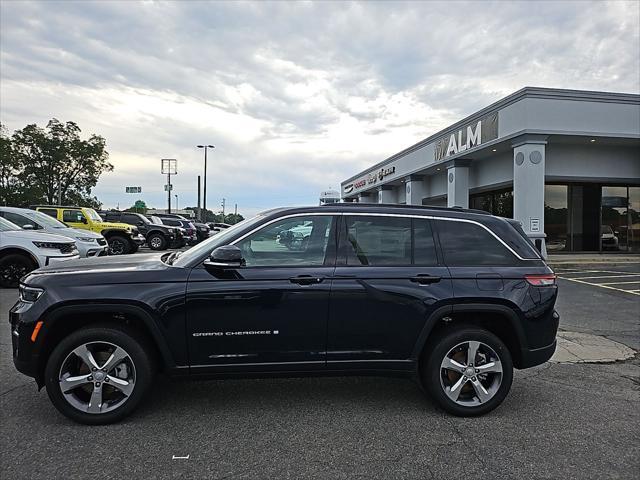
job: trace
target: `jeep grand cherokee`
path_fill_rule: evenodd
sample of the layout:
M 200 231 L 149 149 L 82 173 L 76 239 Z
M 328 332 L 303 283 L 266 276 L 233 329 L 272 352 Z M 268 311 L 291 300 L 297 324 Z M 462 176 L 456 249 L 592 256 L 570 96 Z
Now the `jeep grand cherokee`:
M 554 352 L 559 318 L 554 309 L 557 292 L 554 275 L 516 222 L 475 211 L 402 206 L 335 204 L 329 206 L 270 210 L 231 227 L 187 251 L 131 257 L 108 257 L 68 262 L 34 271 L 22 279 L 20 298 L 10 312 L 14 362 L 18 370 L 36 379 L 59 411 L 77 422 L 100 425 L 122 419 L 142 402 L 156 372 L 193 377 L 234 377 L 368 374 L 402 376 L 416 379 L 439 406 L 457 416 L 479 415 L 491 411 L 505 399 L 513 380 L 513 368 L 525 368 L 544 363 Z M 304 226 L 308 237 L 298 249 L 279 242 L 281 233 Z

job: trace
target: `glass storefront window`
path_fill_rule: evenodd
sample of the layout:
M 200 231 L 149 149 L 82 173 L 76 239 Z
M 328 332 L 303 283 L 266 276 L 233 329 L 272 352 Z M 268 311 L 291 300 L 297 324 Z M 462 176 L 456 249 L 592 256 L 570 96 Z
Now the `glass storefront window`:
M 601 239 L 600 237 L 602 251 L 626 251 L 628 246 L 629 228 L 628 216 L 629 212 L 629 206 L 628 191 L 627 187 L 613 187 L 603 186 L 602 190 L 601 209 L 602 213 L 601 232 Z
M 483 210 L 495 215 L 507 218 L 513 218 L 513 190 L 502 190 L 500 191 L 493 191 L 472 195 L 470 197 L 470 208 Z
M 545 202 L 544 209 L 546 241 L 547 251 L 551 252 L 569 250 L 570 246 L 568 243 L 568 185 L 545 185 Z

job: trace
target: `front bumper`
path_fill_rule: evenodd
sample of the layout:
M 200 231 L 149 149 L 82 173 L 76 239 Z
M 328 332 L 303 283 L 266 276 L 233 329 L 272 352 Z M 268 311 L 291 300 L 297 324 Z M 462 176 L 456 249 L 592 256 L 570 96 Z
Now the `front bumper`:
M 38 376 L 39 357 L 36 351 L 38 339 L 34 342 L 31 341 L 31 336 L 41 309 L 37 302 L 33 304 L 18 300 L 14 306 L 9 310 L 9 319 L 11 331 L 12 349 L 12 355 L 14 364 L 17 370 L 26 375 L 34 378 Z
M 145 243 L 146 239 L 142 234 L 138 234 L 136 235 L 132 235 L 131 237 L 134 242 L 135 243 L 139 246 L 141 246 Z
M 77 253 L 72 255 L 56 256 L 49 256 L 45 257 L 44 267 L 55 263 L 70 260 L 80 259 L 80 255 Z

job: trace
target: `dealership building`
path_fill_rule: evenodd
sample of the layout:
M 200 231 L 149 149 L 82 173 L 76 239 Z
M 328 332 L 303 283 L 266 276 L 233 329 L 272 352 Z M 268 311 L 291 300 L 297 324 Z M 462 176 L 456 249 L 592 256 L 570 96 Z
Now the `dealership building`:
M 344 201 L 457 207 L 481 209 L 493 214 L 517 219 L 541 250 L 550 252 L 640 252 L 640 95 L 630 94 L 526 87 L 355 175 L 341 183 L 341 195 Z

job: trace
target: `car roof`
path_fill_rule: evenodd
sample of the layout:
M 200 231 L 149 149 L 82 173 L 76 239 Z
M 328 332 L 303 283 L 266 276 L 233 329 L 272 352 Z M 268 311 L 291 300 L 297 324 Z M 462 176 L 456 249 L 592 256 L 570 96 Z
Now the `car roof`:
M 493 217 L 490 213 L 482 210 L 468 209 L 456 207 L 451 208 L 426 206 L 394 204 L 360 203 L 336 203 L 319 206 L 295 207 L 286 207 L 267 210 L 260 213 L 261 216 L 279 216 L 283 214 L 310 213 L 324 213 L 328 212 L 343 213 L 357 212 L 360 213 L 393 214 L 418 215 L 477 219 Z

